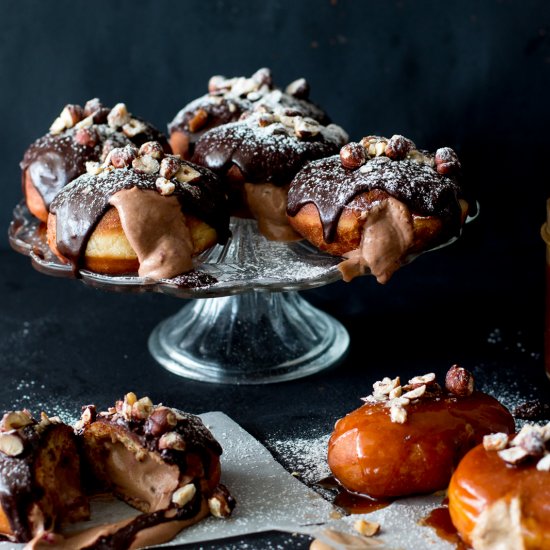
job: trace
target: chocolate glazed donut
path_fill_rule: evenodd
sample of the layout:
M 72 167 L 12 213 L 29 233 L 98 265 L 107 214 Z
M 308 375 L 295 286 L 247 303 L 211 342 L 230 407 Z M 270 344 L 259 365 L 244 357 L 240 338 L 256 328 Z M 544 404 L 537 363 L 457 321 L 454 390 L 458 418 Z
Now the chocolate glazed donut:
M 321 250 L 348 258 L 339 266 L 346 281 L 370 271 L 381 283 L 386 282 L 407 258 L 458 235 L 468 210 L 468 206 L 460 184 L 460 164 L 454 152 L 448 148 L 438 149 L 434 155 L 417 149 L 413 142 L 402 136 L 395 135 L 390 139 L 369 135 L 359 143 L 350 143 L 341 148 L 340 155 L 308 163 L 297 175 L 290 186 L 288 198 L 288 213 L 290 225 L 300 234 Z
M 42 221 L 46 222 L 50 204 L 61 189 L 71 181 L 86 171 L 86 163 L 92 161 L 103 161 L 112 149 L 129 145 L 140 146 L 144 143 L 153 140 L 159 142 L 166 153 L 172 152 L 164 135 L 151 125 L 138 118 L 131 115 L 124 104 L 120 103 L 111 109 L 104 107 L 97 98 L 87 102 L 83 109 L 80 105 L 67 105 L 52 125 L 49 133 L 35 141 L 27 150 L 20 165 L 22 170 L 22 188 L 27 205 L 32 214 Z

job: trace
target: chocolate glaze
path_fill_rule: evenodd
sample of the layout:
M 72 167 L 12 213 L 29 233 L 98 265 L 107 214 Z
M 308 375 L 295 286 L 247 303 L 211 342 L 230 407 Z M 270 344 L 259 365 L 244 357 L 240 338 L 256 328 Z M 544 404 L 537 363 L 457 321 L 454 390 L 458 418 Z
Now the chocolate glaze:
M 129 138 L 119 130 L 114 130 L 106 124 L 93 124 L 90 128 L 96 129 L 99 140 L 93 147 L 81 145 L 75 141 L 74 136 L 77 131 L 74 127 L 64 131 L 60 134 L 53 134 L 49 133 L 36 140 L 26 151 L 20 165 L 23 172 L 23 191 L 25 195 L 25 171 L 29 170 L 34 186 L 43 199 L 47 209 L 61 189 L 78 176 L 86 172 L 85 163 L 89 161 L 97 161 L 101 159 L 103 147 L 107 141 L 111 141 L 114 147 L 122 147 L 128 144 L 133 144 L 138 147 L 148 141 L 157 141 L 161 143 L 166 152 L 171 152 L 166 137 L 155 128 L 138 117 L 132 117 L 146 124 L 146 131 Z
M 406 204 L 412 213 L 423 216 L 436 216 L 441 217 L 449 230 L 449 237 L 459 232 L 461 217 L 461 210 L 458 200 L 463 193 L 456 177 L 441 176 L 430 166 L 406 159 L 394 161 L 384 157 L 377 157 L 370 160 L 360 169 L 351 170 L 343 167 L 339 155 L 308 163 L 296 176 L 289 189 L 287 213 L 294 217 L 305 204 L 312 203 L 317 207 L 323 227 L 324 239 L 331 243 L 335 237 L 339 219 L 345 206 L 361 193 L 376 189 L 382 190 L 398 200 Z
M 321 126 L 321 131 L 311 139 L 300 139 L 279 124 L 273 124 L 263 127 L 257 122 L 262 113 L 255 113 L 244 120 L 215 128 L 206 133 L 196 144 L 193 161 L 217 172 L 225 173 L 234 165 L 240 169 L 247 183 L 271 183 L 278 185 L 287 185 L 306 162 L 333 154 L 347 141 L 347 136 L 343 130 L 336 125 Z
M 94 176 L 86 174 L 79 177 L 59 193 L 51 205 L 51 212 L 56 215 L 57 227 L 57 248 L 71 263 L 75 272 L 78 268 L 89 237 L 100 219 L 109 207 L 110 198 L 120 190 L 136 187 L 140 189 L 156 191 L 156 181 L 158 174 L 146 174 L 137 172 L 130 168 L 120 168 Z M 172 195 L 179 199 L 183 213 L 192 215 L 204 221 L 216 230 L 219 242 L 224 242 L 228 235 L 228 215 L 224 193 L 221 189 L 219 180 L 209 171 L 199 166 L 192 165 L 195 170 L 200 173 L 200 177 L 188 183 L 174 182 L 175 189 Z

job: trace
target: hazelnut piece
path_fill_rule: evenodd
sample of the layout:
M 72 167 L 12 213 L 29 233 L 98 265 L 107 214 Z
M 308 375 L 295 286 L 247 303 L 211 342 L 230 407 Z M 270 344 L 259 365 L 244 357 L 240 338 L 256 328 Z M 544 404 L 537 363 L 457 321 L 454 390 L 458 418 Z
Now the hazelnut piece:
M 90 127 L 82 127 L 77 129 L 73 137 L 75 142 L 83 146 L 93 148 L 97 143 L 99 138 L 97 133 L 94 128 Z
M 453 365 L 446 374 L 445 383 L 446 389 L 451 393 L 457 396 L 468 396 L 472 394 L 474 390 L 474 378 L 472 373 L 457 365 Z
M 185 441 L 182 435 L 176 432 L 168 432 L 162 435 L 159 440 L 158 446 L 160 450 L 168 449 L 180 451 L 184 451 L 186 447 Z
M 123 126 L 130 121 L 130 116 L 127 109 L 126 105 L 123 103 L 118 103 L 112 108 L 107 117 L 107 121 L 109 126 L 114 129 L 117 129 Z
M 130 138 L 145 132 L 147 128 L 146 124 L 141 121 L 137 119 L 132 118 L 126 123 L 122 126 L 122 130 L 125 135 Z
M 126 145 L 128 146 L 116 148 L 111 151 L 108 158 L 111 164 L 116 168 L 120 168 L 129 167 L 137 157 L 138 153 L 137 149 L 130 145 Z
M 160 176 L 165 178 L 170 179 L 177 173 L 180 168 L 181 164 L 178 159 L 173 156 L 168 156 L 163 158 L 160 164 L 159 172 Z
M 153 410 L 154 406 L 150 398 L 148 397 L 143 397 L 135 402 L 132 406 L 132 410 L 131 412 L 132 418 L 139 420 L 144 420 L 148 418 Z
M 190 166 L 186 164 L 182 164 L 175 175 L 175 177 L 178 182 L 185 183 L 192 181 L 200 177 L 200 173 L 196 170 Z
M 361 144 L 356 142 L 352 142 L 345 145 L 341 148 L 340 153 L 340 157 L 341 163 L 343 167 L 351 170 L 356 169 L 362 166 L 366 161 L 365 149 Z
M 24 411 L 12 411 L 4 414 L 0 423 L 0 431 L 4 432 L 17 429 L 24 427 L 33 423 L 31 415 Z
M 174 504 L 179 507 L 182 507 L 192 500 L 196 493 L 196 488 L 194 484 L 190 483 L 177 489 L 173 494 L 171 499 Z
M 414 146 L 413 142 L 401 135 L 393 135 L 388 142 L 385 151 L 386 156 L 393 160 L 400 160 L 405 158 L 407 154 Z
M 318 122 L 313 119 L 299 116 L 295 116 L 294 119 L 294 129 L 296 136 L 300 139 L 305 139 L 313 137 L 320 133 L 320 126 Z
M 460 169 L 461 166 L 457 156 L 453 149 L 448 147 L 444 147 L 437 150 L 435 154 L 435 164 L 437 172 L 442 175 L 447 175 L 457 173 Z
M 64 123 L 66 128 L 71 128 L 80 121 L 83 117 L 83 110 L 81 106 L 73 104 L 67 104 L 64 108 L 60 115 L 60 117 Z
M 139 150 L 139 156 L 148 155 L 152 157 L 157 160 L 161 160 L 164 155 L 164 151 L 162 147 L 159 142 L 154 141 L 150 141 L 142 144 Z
M 140 157 L 135 158 L 132 162 L 132 167 L 138 172 L 149 174 L 154 174 L 158 172 L 160 166 L 158 161 L 149 155 L 145 155 Z
M 224 485 L 221 484 L 216 487 L 212 496 L 208 501 L 209 508 L 212 515 L 219 518 L 228 517 L 231 513 L 235 506 L 235 500 L 229 493 L 227 489 Z
M 163 177 L 157 177 L 155 184 L 157 189 L 161 195 L 165 196 L 169 196 L 174 192 L 175 188 L 175 184 L 171 181 Z
M 177 418 L 175 413 L 169 407 L 157 407 L 149 416 L 145 430 L 153 436 L 159 436 L 173 429 L 177 424 Z
M 309 84 L 305 78 L 299 78 L 288 85 L 285 90 L 286 93 L 298 99 L 307 99 L 309 96 L 310 88 Z
M 9 456 L 18 456 L 23 452 L 24 448 L 23 442 L 17 434 L 13 433 L 0 433 L 0 451 Z
M 94 98 L 87 101 L 84 107 L 83 113 L 85 117 L 88 117 L 94 114 L 98 111 L 103 108 L 103 106 L 99 99 L 100 98 Z

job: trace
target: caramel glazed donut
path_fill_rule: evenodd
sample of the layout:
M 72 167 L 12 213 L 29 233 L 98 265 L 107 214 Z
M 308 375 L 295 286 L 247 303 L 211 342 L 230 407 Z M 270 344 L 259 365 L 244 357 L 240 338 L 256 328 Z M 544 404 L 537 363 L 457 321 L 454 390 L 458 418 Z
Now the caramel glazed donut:
M 419 253 L 459 235 L 469 208 L 460 184 L 460 163 L 454 151 L 447 147 L 438 149 L 435 154 L 419 150 L 411 140 L 396 134 L 390 139 L 370 135 L 357 142 L 347 144 L 340 150 L 340 155 L 315 161 L 306 165 L 293 180 L 288 193 L 288 217 L 291 227 L 321 250 L 347 258 L 339 266 L 345 282 L 370 271 L 380 283 L 385 283 L 400 266 Z
M 460 463 L 451 480 L 448 493 L 450 518 L 464 541 L 476 550 L 550 550 L 550 422 L 544 426 L 525 425 L 516 436 L 509 436 L 505 433 L 495 433 L 484 437 L 483 443 L 470 451 Z
M 52 251 L 63 261 L 71 264 L 75 273 L 81 268 L 112 275 L 138 272 L 139 276 L 155 279 L 170 278 L 193 269 L 192 258 L 218 242 L 224 242 L 228 235 L 228 219 L 227 200 L 218 178 L 210 170 L 165 154 L 159 142 L 146 142 L 138 151 L 133 145 L 112 150 L 103 164 L 87 162 L 88 173 L 81 176 L 64 188 L 52 202 L 47 229 L 47 240 Z
M 86 161 L 104 161 L 110 151 L 115 148 L 130 145 L 140 146 L 147 141 L 158 141 L 165 152 L 171 153 L 166 137 L 151 125 L 129 113 L 124 103 L 120 103 L 111 109 L 104 107 L 96 97 L 88 102 L 84 106 L 67 104 L 51 126 L 49 133 L 35 141 L 27 150 L 20 165 L 22 170 L 22 187 L 27 206 L 32 214 L 43 222 L 46 222 L 50 204 L 59 191 L 72 180 L 86 172 Z
M 262 67 L 249 78 L 241 77 L 227 78 L 223 76 L 212 76 L 208 84 L 208 94 L 196 99 L 181 109 L 168 126 L 171 146 L 175 154 L 180 154 L 183 158 L 192 159 L 195 144 L 206 131 L 218 126 L 239 120 L 242 114 L 252 110 L 254 106 L 264 101 L 271 102 L 275 99 L 286 108 L 299 110 L 305 115 L 325 124 L 330 122 L 326 114 L 317 106 L 308 100 L 310 88 L 306 80 L 302 78 L 295 80 L 287 86 L 284 93 L 275 88 L 270 69 Z
M 328 464 L 336 480 L 349 491 L 381 499 L 434 492 L 446 488 L 456 466 L 467 451 L 481 442 L 483 436 L 495 431 L 510 433 L 514 431 L 514 418 L 496 399 L 480 391 L 475 391 L 473 375 L 465 369 L 455 365 L 447 372 L 444 389 L 439 386 L 433 373 L 415 377 L 402 386 L 399 377 L 392 379 L 387 377 L 373 385 L 373 393 L 363 399 L 364 405 L 337 421 L 328 446 Z
M 256 218 L 260 232 L 269 239 L 283 241 L 295 240 L 301 237 L 289 226 L 286 213 L 288 188 L 292 179 L 306 162 L 333 154 L 347 141 L 348 136 L 342 128 L 334 124 L 325 125 L 303 114 L 299 109 L 287 109 L 281 101 L 282 93 L 274 93 L 254 106 L 254 110 L 243 114 L 240 121 L 223 125 L 206 132 L 196 144 L 193 161 L 220 174 L 228 188 L 231 210 L 233 215 Z

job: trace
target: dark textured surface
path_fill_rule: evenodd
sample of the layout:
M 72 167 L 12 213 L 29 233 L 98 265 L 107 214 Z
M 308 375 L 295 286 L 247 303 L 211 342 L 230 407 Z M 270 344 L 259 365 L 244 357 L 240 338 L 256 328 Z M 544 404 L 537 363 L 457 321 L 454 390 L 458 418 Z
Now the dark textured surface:
M 340 368 L 303 380 L 266 387 L 219 387 L 183 381 L 159 368 L 147 353 L 146 340 L 153 326 L 183 304 L 168 296 L 108 294 L 92 290 L 75 281 L 58 280 L 33 272 L 28 260 L 9 250 L 4 230 L 0 240 L 0 408 L 23 404 L 34 410 L 54 404 L 62 414 L 92 400 L 103 408 L 129 389 L 193 412 L 223 410 L 263 442 L 272 434 L 282 436 L 328 433 L 337 418 L 360 404 L 357 399 L 381 374 L 412 374 L 434 370 L 441 374 L 454 361 L 474 369 L 489 382 L 502 376 L 527 394 L 549 392 L 542 365 L 544 245 L 539 235 L 548 194 L 547 143 L 547 93 L 550 88 L 550 6 L 546 0 L 500 0 L 451 2 L 425 1 L 357 2 L 350 0 L 285 0 L 252 4 L 244 0 L 207 2 L 99 1 L 92 6 L 61 0 L 56 2 L 4 0 L 0 20 L 0 103 L 5 139 L 2 144 L 3 194 L 0 203 L 0 227 L 6 228 L 21 194 L 18 164 L 27 145 L 44 133 L 65 104 L 99 96 L 108 105 L 124 100 L 130 109 L 162 129 L 188 101 L 203 94 L 211 74 L 248 75 L 261 66 L 272 66 L 276 83 L 283 84 L 303 75 L 310 80 L 313 99 L 356 140 L 367 134 L 410 136 L 421 148 L 453 147 L 461 159 L 467 183 L 481 202 L 481 214 L 456 245 L 420 258 L 382 287 L 371 278 L 336 284 L 305 294 L 312 302 L 340 318 L 351 332 L 351 356 Z M 308 547 L 307 540 L 262 535 L 246 541 L 253 547 Z M 500 329 L 501 339 L 494 343 L 494 329 Z

